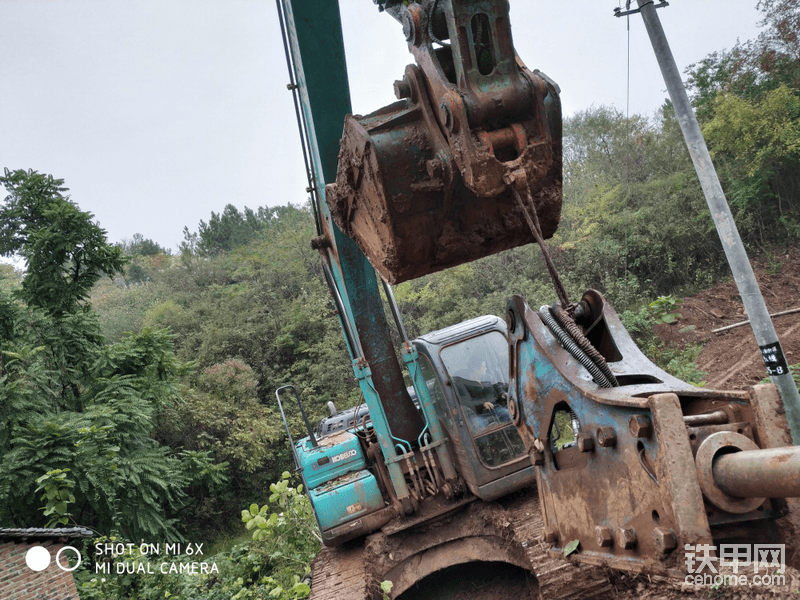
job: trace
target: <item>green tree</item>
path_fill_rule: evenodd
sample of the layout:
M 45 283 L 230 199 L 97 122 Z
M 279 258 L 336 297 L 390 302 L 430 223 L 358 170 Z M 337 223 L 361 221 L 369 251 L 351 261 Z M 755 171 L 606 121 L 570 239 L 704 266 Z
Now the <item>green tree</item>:
M 745 242 L 762 245 L 796 240 L 800 232 L 800 180 L 797 173 L 800 116 L 799 111 L 800 86 L 800 0 L 761 0 L 757 6 L 763 16 L 761 24 L 765 29 L 756 39 L 737 44 L 733 49 L 712 54 L 688 69 L 689 81 L 699 120 Z
M 240 513 L 248 531 L 253 531 L 251 550 L 271 572 L 272 586 L 269 595 L 282 600 L 289 600 L 308 597 L 311 588 L 300 579 L 310 572 L 310 563 L 319 550 L 322 541 L 309 499 L 303 492 L 303 486 L 291 487 L 290 482 L 290 472 L 284 471 L 279 481 L 270 485 L 269 503 L 259 507 L 256 503 Z
M 143 323 L 152 327 L 170 327 L 177 335 L 176 343 L 179 354 L 184 360 L 196 360 L 202 369 L 235 358 L 253 367 L 258 381 L 258 396 L 262 402 L 272 402 L 274 389 L 286 383 L 295 383 L 315 398 L 312 413 L 322 416 L 326 400 L 356 402 L 357 393 L 341 332 L 334 315 L 332 303 L 323 278 L 318 254 L 310 247 L 309 241 L 314 235 L 314 224 L 309 210 L 287 206 L 273 209 L 274 221 L 259 237 L 248 244 L 212 257 L 203 257 L 188 252 L 182 260 L 183 269 L 173 269 L 158 275 L 157 285 L 163 284 L 172 290 L 170 295 L 147 312 Z
M 712 223 L 671 106 L 665 103 L 657 119 L 648 120 L 635 116 L 628 119 L 618 111 L 602 107 L 585 111 L 565 121 L 565 189 L 561 225 L 550 244 L 566 285 L 577 293 L 589 287 L 598 288 L 620 310 L 631 308 L 650 297 L 672 293 L 678 288 L 705 284 L 720 272 L 722 256 L 718 241 L 711 235 Z
M 22 271 L 18 270 L 11 264 L 0 264 L 0 288 L 7 292 L 9 292 L 20 288 L 23 274 Z
M 156 242 L 151 239 L 145 237 L 140 233 L 135 233 L 130 240 L 125 240 L 118 245 L 122 248 L 123 253 L 129 256 L 154 256 L 158 254 L 170 255 L 171 251 L 161 246 Z
M 156 242 L 136 232 L 130 240 L 124 240 L 117 244 L 125 256 L 129 258 L 129 263 L 125 271 L 124 280 L 126 285 L 146 283 L 151 280 L 153 270 L 163 266 L 171 255 L 171 251 L 161 246 Z
M 217 461 L 228 464 L 229 482 L 224 490 L 214 490 L 207 486 L 193 488 L 191 492 L 196 502 L 190 520 L 203 537 L 217 535 L 236 515 L 236 507 L 259 498 L 262 489 L 269 481 L 266 475 L 285 468 L 277 459 L 273 450 L 274 446 L 285 445 L 279 415 L 262 404 L 257 397 L 257 381 L 252 369 L 241 360 L 231 359 L 205 369 L 194 378 L 194 385 L 183 392 L 181 400 L 166 407 L 160 413 L 156 438 L 169 447 L 181 447 L 187 450 L 212 453 Z
M 765 231 L 780 223 L 788 234 L 795 237 L 800 233 L 800 174 L 796 166 L 800 160 L 800 88 L 793 90 L 782 84 L 777 88 L 767 91 L 759 100 L 749 100 L 733 94 L 719 94 L 716 99 L 713 118 L 704 125 L 703 132 L 709 141 L 712 154 L 721 168 L 722 175 L 728 183 L 731 203 L 742 213 L 750 215 L 760 234 L 760 239 L 772 241 L 776 236 Z
M 760 0 L 756 8 L 764 15 L 759 25 L 764 28 L 756 39 L 737 43 L 732 49 L 712 53 L 687 69 L 688 83 L 699 120 L 704 123 L 713 116 L 717 94 L 731 94 L 749 101 L 756 101 L 768 92 L 782 85 L 795 89 L 800 88 L 800 4 L 797 0 Z
M 91 213 L 83 212 L 64 195 L 63 181 L 31 170 L 6 170 L 0 182 L 9 193 L 0 212 L 0 256 L 21 256 L 27 264 L 27 274 L 22 284 L 21 298 L 29 305 L 43 308 L 52 314 L 57 315 L 75 311 L 79 304 L 87 298 L 92 287 L 103 274 L 112 275 L 121 271 L 126 262 L 120 249 L 107 243 L 104 230 L 94 221 Z
M 102 230 L 63 194 L 62 181 L 31 171 L 7 172 L 2 182 L 10 194 L 0 216 L 0 239 L 3 254 L 17 253 L 27 260 L 27 268 L 19 290 L 0 290 L 0 524 L 7 526 L 34 526 L 48 518 L 52 525 L 72 516 L 78 523 L 109 531 L 116 530 L 133 539 L 179 539 L 178 516 L 192 501 L 187 492 L 191 485 L 219 486 L 224 478 L 225 465 L 216 465 L 210 453 L 170 448 L 153 441 L 156 415 L 166 406 L 179 400 L 180 378 L 187 369 L 173 354 L 171 336 L 163 331 L 142 331 L 116 344 L 107 344 L 99 329 L 97 319 L 85 300 L 92 285 L 104 274 L 118 273 L 125 262 L 118 248 L 109 245 Z M 37 497 L 37 481 L 45 492 L 43 499 Z M 37 508 L 39 499 L 45 502 L 44 515 Z
M 275 215 L 272 209 L 262 207 L 255 211 L 247 207 L 241 213 L 233 204 L 228 204 L 221 213 L 212 212 L 208 222 L 200 221 L 197 233 L 190 233 L 188 228 L 184 227 L 184 235 L 185 239 L 181 250 L 189 250 L 204 256 L 213 256 L 226 251 L 230 251 L 237 247 L 243 246 L 255 239 L 274 221 Z
M 306 208 L 290 206 L 271 209 L 275 219 L 256 239 L 231 251 L 203 257 L 186 249 L 179 262 L 153 273 L 152 279 L 142 287 L 152 292 L 155 301 L 146 311 L 142 324 L 153 329 L 168 328 L 175 334 L 175 345 L 179 358 L 197 364 L 197 374 L 188 379 L 191 389 L 163 414 L 158 437 L 165 444 L 201 450 L 213 450 L 218 460 L 228 461 L 232 481 L 224 493 L 214 495 L 198 492 L 197 524 L 201 513 L 223 521 L 233 506 L 260 501 L 265 486 L 279 476 L 292 460 L 274 399 L 274 389 L 290 382 L 298 387 L 313 421 L 326 413 L 325 403 L 333 399 L 340 407 L 355 404 L 360 398 L 335 312 L 321 272 L 319 256 L 308 244 L 315 233 L 313 219 Z M 296 410 L 289 410 L 287 416 L 295 436 L 305 431 Z M 245 388 L 242 383 L 252 381 L 256 384 Z

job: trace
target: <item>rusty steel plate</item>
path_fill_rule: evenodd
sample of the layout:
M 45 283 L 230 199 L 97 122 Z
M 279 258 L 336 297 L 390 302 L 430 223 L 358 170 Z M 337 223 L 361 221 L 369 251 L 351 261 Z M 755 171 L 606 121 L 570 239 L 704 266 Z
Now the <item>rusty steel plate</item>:
M 534 241 L 523 211 L 518 205 L 511 190 L 497 185 L 498 175 L 517 167 L 524 169 L 539 219 L 543 237 L 550 238 L 558 228 L 562 203 L 561 140 L 541 133 L 538 121 L 530 120 L 508 127 L 520 153 L 516 159 L 504 162 L 495 154 L 504 140 L 505 130 L 495 135 L 479 130 L 488 141 L 471 148 L 470 185 L 466 182 L 460 165 L 461 147 L 450 148 L 436 123 L 417 72 L 409 66 L 407 80 L 416 102 L 398 102 L 365 116 L 346 117 L 340 148 L 336 182 L 326 186 L 325 195 L 333 220 L 346 235 L 354 239 L 366 257 L 385 280 L 394 284 L 465 263 Z

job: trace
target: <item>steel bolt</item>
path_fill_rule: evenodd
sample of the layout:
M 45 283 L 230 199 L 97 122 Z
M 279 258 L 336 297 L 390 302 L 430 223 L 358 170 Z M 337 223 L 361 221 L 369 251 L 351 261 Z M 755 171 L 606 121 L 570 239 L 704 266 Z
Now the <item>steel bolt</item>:
M 312 249 L 319 250 L 325 248 L 331 247 L 331 242 L 324 236 L 319 236 L 312 238 L 311 243 Z
M 552 527 L 546 526 L 543 530 L 543 535 L 545 543 L 556 543 L 558 540 L 558 530 Z
M 421 42 L 421 34 L 424 29 L 421 23 L 423 12 L 419 6 L 413 3 L 405 3 L 409 4 L 406 8 L 401 19 L 402 20 L 403 32 L 408 43 L 414 45 L 419 45 Z
M 443 100 L 440 104 L 440 116 L 443 123 L 446 128 L 450 129 L 452 128 L 453 120 L 451 108 L 447 101 Z
M 577 446 L 581 452 L 588 452 L 594 450 L 594 441 L 591 435 L 586 433 L 579 433 L 577 441 Z
M 596 430 L 596 436 L 598 445 L 602 447 L 615 447 L 617 440 L 614 428 L 612 427 L 601 427 Z
M 631 549 L 636 547 L 637 543 L 637 537 L 634 528 L 630 527 L 622 527 L 616 531 L 616 542 L 618 547 L 625 549 Z
M 603 547 L 609 547 L 613 545 L 613 535 L 611 529 L 607 526 L 596 526 L 595 530 L 596 534 L 596 538 L 598 546 Z
M 402 18 L 402 27 L 403 31 L 406 41 L 410 42 L 414 40 L 415 36 L 415 26 L 414 21 L 412 15 L 407 11 Z
M 506 314 L 506 324 L 508 332 L 513 333 L 516 328 L 516 318 L 515 314 L 513 310 L 509 309 Z
M 649 438 L 652 434 L 652 424 L 649 417 L 646 415 L 632 415 L 629 419 L 629 430 L 632 435 L 637 438 Z
M 518 428 L 522 426 L 522 416 L 517 402 L 514 397 L 509 397 L 507 401 L 507 409 L 512 421 Z
M 545 464 L 544 449 L 545 447 L 542 441 L 537 438 L 533 442 L 532 447 L 529 453 L 531 459 L 534 466 L 539 466 Z
M 459 129 L 459 122 L 457 110 L 456 101 L 451 95 L 452 94 L 448 92 L 441 98 L 439 106 L 439 115 L 442 123 L 449 133 L 457 133 Z
M 426 170 L 429 176 L 433 179 L 442 179 L 444 175 L 444 165 L 441 159 L 437 158 L 433 158 L 426 162 Z
M 404 78 L 403 80 L 396 80 L 394 83 L 394 92 L 397 99 L 400 100 L 412 97 L 412 92 L 411 87 L 407 79 Z
M 663 553 L 669 552 L 677 547 L 677 542 L 675 534 L 671 529 L 664 527 L 656 527 L 654 530 L 654 539 L 656 551 Z

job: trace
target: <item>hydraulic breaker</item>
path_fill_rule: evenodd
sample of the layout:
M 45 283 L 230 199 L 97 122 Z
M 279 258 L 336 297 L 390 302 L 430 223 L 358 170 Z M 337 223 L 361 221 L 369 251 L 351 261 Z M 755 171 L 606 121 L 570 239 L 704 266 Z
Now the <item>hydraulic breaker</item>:
M 800 496 L 800 448 L 789 445 L 788 428 L 774 385 L 759 385 L 746 392 L 708 390 L 682 382 L 655 366 L 642 354 L 598 291 L 587 291 L 575 312 L 580 334 L 574 343 L 567 342 L 550 306 L 534 311 L 518 296 L 509 301 L 507 318 L 510 340 L 510 372 L 509 409 L 537 473 L 538 492 L 543 513 L 543 536 L 553 554 L 579 543 L 574 560 L 621 569 L 682 577 L 687 569 L 683 548 L 699 545 L 777 543 L 796 539 L 797 512 L 792 497 Z M 602 356 L 601 368 L 594 368 L 583 349 L 588 344 Z

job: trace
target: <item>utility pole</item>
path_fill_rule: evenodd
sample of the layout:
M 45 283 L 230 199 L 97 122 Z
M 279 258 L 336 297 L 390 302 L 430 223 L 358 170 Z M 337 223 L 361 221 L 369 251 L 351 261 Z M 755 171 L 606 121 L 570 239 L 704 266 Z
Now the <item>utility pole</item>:
M 793 443 L 800 446 L 800 395 L 790 372 L 782 349 L 724 194 L 669 45 L 655 9 L 668 5 L 663 0 L 658 6 L 651 0 L 636 0 L 642 16 L 693 162 L 715 225 L 765 364 L 772 381 L 777 386 L 783 401 Z M 620 16 L 636 11 L 622 12 L 617 10 L 615 15 Z

